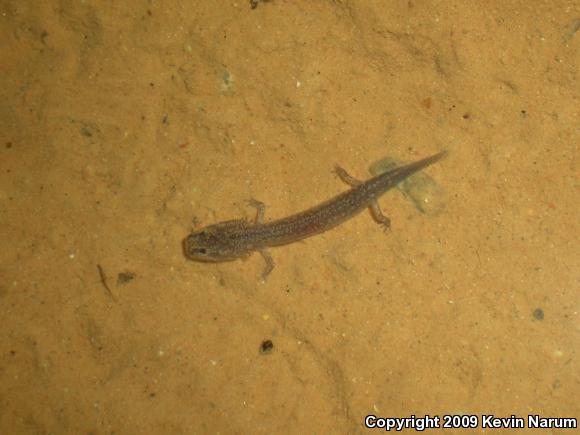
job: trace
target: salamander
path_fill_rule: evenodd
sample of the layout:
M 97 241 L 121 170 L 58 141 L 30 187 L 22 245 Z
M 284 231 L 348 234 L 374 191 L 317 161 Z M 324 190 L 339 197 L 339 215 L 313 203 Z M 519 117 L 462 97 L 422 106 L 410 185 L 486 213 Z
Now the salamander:
M 247 202 L 257 210 L 257 215 L 254 223 L 242 219 L 230 220 L 210 225 L 194 231 L 183 240 L 183 250 L 187 259 L 206 262 L 224 262 L 248 257 L 251 253 L 258 251 L 264 259 L 265 265 L 262 275 L 264 280 L 274 268 L 274 261 L 266 248 L 289 244 L 322 233 L 335 227 L 369 207 L 373 218 L 387 230 L 390 226 L 390 219 L 382 213 L 377 201 L 382 195 L 408 177 L 443 158 L 447 153 L 444 151 L 410 164 L 400 166 L 371 178 L 364 182 L 350 176 L 343 168 L 336 166 L 334 171 L 342 181 L 351 186 L 350 190 L 344 192 L 314 207 L 287 217 L 269 222 L 264 222 L 265 206 L 262 202 L 252 199 Z

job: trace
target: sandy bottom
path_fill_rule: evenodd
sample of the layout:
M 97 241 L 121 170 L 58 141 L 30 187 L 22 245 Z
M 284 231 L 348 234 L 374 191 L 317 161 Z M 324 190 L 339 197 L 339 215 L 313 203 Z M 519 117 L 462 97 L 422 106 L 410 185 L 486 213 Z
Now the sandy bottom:
M 579 133 L 580 9 L 574 1 L 451 2 L 317 1 L 217 1 L 118 2 L 53 0 L 0 2 L 0 320 L 0 434 L 363 433 L 366 414 L 381 417 L 439 416 L 450 415 L 476 416 L 472 433 L 509 431 L 484 429 L 482 415 L 508 416 L 580 417 L 580 315 Z M 256 198 L 267 204 L 266 219 L 276 219 L 315 205 L 348 188 L 330 172 L 336 163 L 363 180 L 371 164 L 387 156 L 407 163 L 446 148 L 450 156 L 424 171 L 436 192 L 437 212 L 425 212 L 414 198 L 395 189 L 380 200 L 393 224 L 387 234 L 364 213 L 323 235 L 270 251 L 277 265 L 267 280 L 261 283 L 262 257 L 214 265 L 185 259 L 181 245 L 196 216 L 199 226 L 254 215 L 246 200 Z M 555 428 L 536 433 L 572 433 Z

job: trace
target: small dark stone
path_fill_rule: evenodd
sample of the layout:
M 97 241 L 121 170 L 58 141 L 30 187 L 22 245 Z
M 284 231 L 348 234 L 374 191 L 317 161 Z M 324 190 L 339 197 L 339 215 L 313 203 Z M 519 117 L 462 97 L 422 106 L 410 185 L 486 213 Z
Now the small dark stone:
M 274 346 L 272 341 L 270 340 L 264 340 L 261 344 L 260 348 L 260 352 L 263 354 L 267 354 L 272 352 Z
M 122 272 L 118 274 L 117 284 L 125 284 L 129 282 L 135 278 L 135 273 L 131 272 Z
M 536 308 L 533 312 L 533 316 L 536 320 L 540 320 L 540 321 L 544 319 L 544 311 L 540 308 Z
M 271 0 L 250 0 L 250 5 L 251 9 L 255 9 L 257 8 L 259 3 L 267 3 L 273 1 Z

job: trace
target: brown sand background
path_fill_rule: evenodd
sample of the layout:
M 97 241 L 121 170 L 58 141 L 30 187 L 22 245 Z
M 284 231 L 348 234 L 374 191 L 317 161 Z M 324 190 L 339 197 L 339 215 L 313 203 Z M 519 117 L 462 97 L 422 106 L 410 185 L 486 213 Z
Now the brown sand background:
M 394 416 L 459 414 L 580 417 L 580 249 L 578 164 L 580 9 L 576 1 L 392 2 L 361 0 L 259 2 L 254 10 L 247 1 L 61 1 L 0 1 L 0 244 L 0 434 L 362 433 L 364 415 Z M 180 245 L 196 215 L 203 224 L 253 215 L 245 201 L 252 196 L 267 203 L 267 218 L 278 218 L 311 206 L 346 188 L 331 172 L 335 162 L 363 179 L 370 163 L 388 155 L 410 162 L 445 148 L 450 157 L 425 171 L 447 192 L 447 210 L 436 216 L 422 215 L 396 190 L 380 201 L 393 223 L 387 235 L 365 213 L 324 235 L 271 251 L 278 265 L 266 283 L 259 282 L 262 258 L 214 265 L 186 261 Z M 269 354 L 259 352 L 264 339 L 275 346 Z M 103 286 L 97 265 L 101 266 L 111 293 Z M 544 429 L 536 433 L 571 433 Z

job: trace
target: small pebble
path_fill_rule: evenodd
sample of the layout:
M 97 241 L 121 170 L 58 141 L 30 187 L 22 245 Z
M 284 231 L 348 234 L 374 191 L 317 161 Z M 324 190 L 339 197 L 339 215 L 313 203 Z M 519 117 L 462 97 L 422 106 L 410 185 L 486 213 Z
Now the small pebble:
M 260 352 L 263 354 L 267 354 L 272 352 L 274 346 L 272 341 L 270 340 L 264 340 L 261 344 L 260 348 Z

